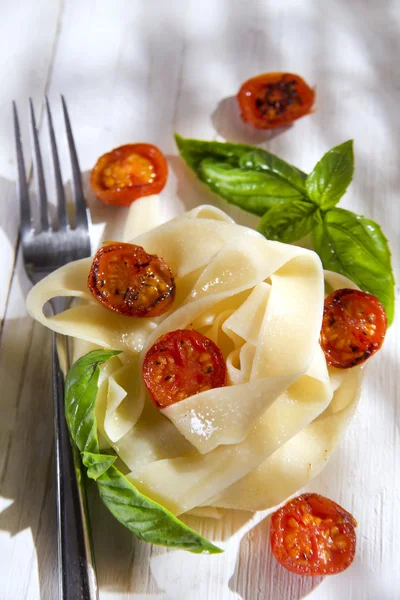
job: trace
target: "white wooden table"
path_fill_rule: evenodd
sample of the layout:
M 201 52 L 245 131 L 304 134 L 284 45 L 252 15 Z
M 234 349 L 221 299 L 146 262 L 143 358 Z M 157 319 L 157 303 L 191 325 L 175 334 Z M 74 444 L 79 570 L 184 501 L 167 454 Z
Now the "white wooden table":
M 0 316 L 3 320 L 0 343 L 0 600 L 57 599 L 56 536 L 50 362 L 50 333 L 29 319 L 23 304 L 29 285 L 21 267 L 17 240 L 18 210 L 14 188 L 15 172 L 11 119 L 11 99 L 18 101 L 22 119 L 23 137 L 28 147 L 27 98 L 32 96 L 38 109 L 45 93 L 53 103 L 58 134 L 62 132 L 58 98 L 60 92 L 67 97 L 82 169 L 87 172 L 101 153 L 126 142 L 143 141 L 157 144 L 170 158 L 170 176 L 163 196 L 167 205 L 182 208 L 208 199 L 185 173 L 175 149 L 172 134 L 175 130 L 186 136 L 263 143 L 271 150 L 307 172 L 329 147 L 354 137 L 357 166 L 354 181 L 342 205 L 379 221 L 391 243 L 397 281 L 399 274 L 400 206 L 400 117 L 399 104 L 400 2 L 393 0 L 145 0 L 64 0 L 22 0 L 10 3 L 3 1 L 0 30 Z M 100 599 L 298 600 L 311 592 L 312 599 L 390 600 L 400 598 L 400 504 L 399 315 L 382 351 L 368 371 L 360 405 L 345 438 L 324 472 L 309 487 L 337 501 L 354 514 L 359 522 L 357 555 L 353 566 L 342 575 L 321 580 L 293 577 L 271 559 L 267 541 L 268 523 L 262 522 L 236 541 L 223 557 L 191 557 L 180 570 L 165 551 L 136 541 L 91 496 Z M 274 139 L 245 133 L 237 119 L 233 98 L 243 80 L 262 71 L 286 70 L 298 73 L 317 86 L 317 111 Z M 216 539 L 229 538 L 249 517 L 240 513 L 207 529 Z M 109 213 L 104 208 L 96 218 L 106 218 Z M 63 165 L 68 168 L 67 155 L 62 152 Z

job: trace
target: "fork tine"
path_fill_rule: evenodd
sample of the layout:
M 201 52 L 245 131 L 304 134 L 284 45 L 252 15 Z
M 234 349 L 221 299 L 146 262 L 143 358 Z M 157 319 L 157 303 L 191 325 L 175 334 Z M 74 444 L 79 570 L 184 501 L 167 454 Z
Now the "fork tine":
M 61 95 L 62 104 L 65 123 L 71 163 L 72 169 L 72 186 L 75 205 L 76 217 L 76 227 L 82 227 L 88 230 L 88 220 L 87 209 L 84 197 L 81 178 L 81 173 L 74 141 L 70 121 L 64 96 Z
M 22 236 L 32 229 L 31 211 L 30 209 L 28 185 L 27 181 L 23 154 L 20 130 L 18 115 L 15 101 L 13 101 L 13 116 L 17 167 L 18 171 L 17 186 L 17 193 L 20 205 L 20 230 Z
M 34 170 L 36 181 L 37 191 L 40 207 L 40 218 L 41 230 L 46 232 L 49 228 L 47 197 L 41 154 L 37 131 L 32 98 L 29 99 L 30 108 L 31 124 L 32 146 L 32 154 Z
M 49 131 L 50 143 L 53 161 L 54 174 L 56 189 L 56 193 L 58 216 L 58 229 L 62 230 L 67 228 L 68 224 L 66 209 L 66 203 L 63 183 L 62 178 L 57 145 L 54 132 L 51 112 L 49 102 L 46 95 L 45 100 Z

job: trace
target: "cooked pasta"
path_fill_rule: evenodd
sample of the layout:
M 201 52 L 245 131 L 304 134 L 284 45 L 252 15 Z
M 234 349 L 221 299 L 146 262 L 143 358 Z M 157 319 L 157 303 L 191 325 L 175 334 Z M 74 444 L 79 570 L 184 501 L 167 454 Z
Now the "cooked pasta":
M 30 315 L 54 331 L 73 337 L 72 354 L 74 360 L 94 347 L 112 348 L 124 351 L 103 367 L 96 407 L 99 432 L 129 469 L 129 478 L 143 493 L 160 502 L 177 515 L 195 509 L 201 514 L 220 515 L 216 509 L 224 507 L 256 511 L 276 505 L 305 484 L 322 469 L 345 429 L 355 409 L 359 394 L 361 371 L 358 367 L 343 372 L 327 367 L 319 342 L 325 288 L 356 287 L 346 279 L 331 273 L 324 274 L 320 260 L 314 252 L 295 246 L 269 241 L 253 230 L 235 224 L 225 213 L 211 206 L 200 207 L 140 235 L 131 241 L 165 260 L 175 276 L 176 296 L 173 306 L 167 313 L 155 318 L 133 318 L 111 312 L 94 300 L 86 285 L 91 259 L 76 261 L 54 272 L 33 288 L 27 302 Z M 158 411 L 150 400 L 141 375 L 144 355 L 158 338 L 169 331 L 192 328 L 204 334 L 219 346 L 226 361 L 229 380 L 227 386 L 206 390 Z M 68 296 L 76 300 L 69 309 L 57 316 L 47 317 L 42 310 L 46 302 L 56 296 Z

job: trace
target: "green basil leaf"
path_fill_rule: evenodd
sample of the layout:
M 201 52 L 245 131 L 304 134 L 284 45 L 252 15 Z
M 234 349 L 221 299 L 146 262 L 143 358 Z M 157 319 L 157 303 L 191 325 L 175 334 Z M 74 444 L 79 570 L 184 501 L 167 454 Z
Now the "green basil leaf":
M 374 295 L 378 298 L 385 308 L 389 324 L 394 320 L 394 278 L 391 263 L 391 255 L 387 240 L 377 223 L 371 220 L 343 209 L 335 208 L 324 212 L 312 232 L 314 248 L 319 255 L 325 268 L 344 275 L 358 285 L 361 289 Z
M 288 243 L 295 242 L 308 234 L 316 223 L 316 217 L 319 210 L 317 205 L 311 202 L 302 200 L 293 200 L 285 204 L 276 206 L 268 211 L 261 220 L 257 229 L 268 239 Z
M 317 164 L 312 172 L 308 176 L 306 182 L 306 186 L 309 197 L 323 209 L 328 209 L 336 205 L 345 192 L 352 179 L 354 168 L 353 141 L 351 140 L 333 148 L 327 152 Z
M 231 203 L 257 215 L 262 215 L 272 207 L 293 199 L 299 199 L 303 197 L 302 193 L 285 181 L 268 172 L 254 171 L 235 167 L 228 163 L 219 162 L 211 158 L 203 160 L 198 169 L 199 177 L 214 191 Z
M 300 198 L 306 195 L 305 183 L 306 175 L 276 156 L 264 150 L 249 145 L 212 142 L 188 139 L 175 135 L 176 142 L 181 155 L 188 165 L 204 183 L 208 184 L 210 188 L 230 202 L 248 211 L 258 215 L 263 215 L 265 211 L 288 198 Z
M 196 553 L 218 553 L 222 551 L 181 522 L 164 507 L 140 493 L 126 477 L 113 465 L 117 457 L 100 453 L 96 427 L 95 406 L 98 390 L 98 382 L 101 364 L 118 355 L 120 351 L 108 350 L 96 350 L 87 354 L 74 363 L 67 375 L 65 386 L 65 414 L 71 437 L 81 452 L 82 461 L 86 468 L 88 476 L 95 480 L 102 500 L 117 519 L 138 537 L 146 542 L 184 549 Z

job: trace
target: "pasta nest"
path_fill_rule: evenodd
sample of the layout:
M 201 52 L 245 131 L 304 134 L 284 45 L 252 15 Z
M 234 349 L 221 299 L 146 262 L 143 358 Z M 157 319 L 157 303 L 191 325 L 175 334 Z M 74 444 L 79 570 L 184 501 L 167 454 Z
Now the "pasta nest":
M 162 504 L 177 515 L 201 508 L 200 514 L 216 515 L 218 507 L 257 511 L 275 506 L 302 487 L 321 470 L 344 432 L 355 409 L 359 395 L 361 368 L 340 371 L 327 366 L 319 341 L 325 291 L 355 285 L 340 275 L 323 271 L 319 257 L 311 250 L 267 240 L 255 231 L 237 224 L 218 208 L 201 206 L 135 238 L 132 242 L 163 258 L 171 268 L 176 280 L 176 298 L 170 312 L 153 319 L 128 317 L 111 312 L 93 299 L 87 287 L 91 258 L 67 264 L 35 286 L 28 296 L 28 309 L 31 315 L 54 331 L 73 337 L 72 352 L 74 360 L 95 347 L 119 349 L 124 351 L 102 367 L 96 408 L 97 426 L 105 444 L 113 447 L 129 471 L 128 477 L 140 491 Z M 161 410 L 156 409 L 148 397 L 141 375 L 141 368 L 146 352 L 160 336 L 172 330 L 193 328 L 213 340 L 221 349 L 226 361 L 229 381 L 227 386 L 202 392 Z M 57 295 L 77 298 L 72 307 L 57 316 L 47 317 L 43 311 L 44 304 Z

